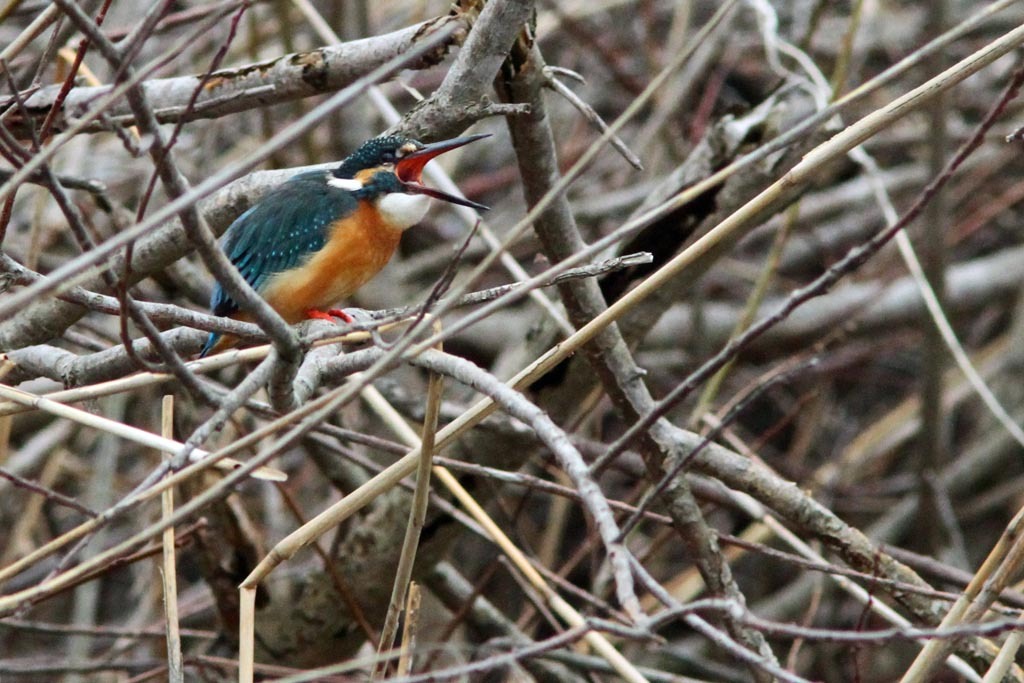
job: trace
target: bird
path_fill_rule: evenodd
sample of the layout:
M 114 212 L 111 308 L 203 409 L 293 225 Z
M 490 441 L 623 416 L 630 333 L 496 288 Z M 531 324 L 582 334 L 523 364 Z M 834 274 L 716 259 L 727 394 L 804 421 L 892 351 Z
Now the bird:
M 327 307 L 350 295 L 376 275 L 390 260 L 404 231 L 422 221 L 433 198 L 483 211 L 489 207 L 424 185 L 421 176 L 426 163 L 438 156 L 490 135 L 477 134 L 426 144 L 401 135 L 382 135 L 368 140 L 332 170 L 302 172 L 269 192 L 230 225 L 221 241 L 221 248 L 246 282 L 290 325 L 311 318 L 352 320 L 344 311 Z M 212 314 L 242 320 L 252 320 L 217 282 L 209 301 Z M 199 357 L 237 345 L 237 337 L 211 332 Z

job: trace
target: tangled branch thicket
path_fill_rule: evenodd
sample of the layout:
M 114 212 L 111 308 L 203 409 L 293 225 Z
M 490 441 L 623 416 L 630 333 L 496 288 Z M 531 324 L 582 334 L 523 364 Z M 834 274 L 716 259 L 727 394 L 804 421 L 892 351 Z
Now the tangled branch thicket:
M 0 10 L 0 675 L 5 680 L 366 680 L 1024 681 L 1018 660 L 1024 595 L 1020 590 L 1024 333 L 1020 108 L 1022 2 L 834 3 L 822 0 L 337 2 L 12 1 Z M 355 296 L 355 323 L 286 325 L 237 277 L 215 239 L 268 190 L 308 167 L 328 167 L 383 130 L 434 141 L 470 130 L 494 136 L 434 163 L 426 182 L 494 207 L 480 221 L 472 210 L 443 204 L 406 235 L 392 264 Z M 205 312 L 215 277 L 239 297 L 254 323 L 217 318 Z M 244 348 L 196 360 L 208 331 L 239 336 Z

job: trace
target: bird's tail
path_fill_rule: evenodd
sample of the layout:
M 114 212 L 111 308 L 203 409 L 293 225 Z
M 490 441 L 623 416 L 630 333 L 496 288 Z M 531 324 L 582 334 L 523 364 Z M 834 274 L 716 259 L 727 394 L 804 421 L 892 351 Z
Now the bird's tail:
M 237 336 L 226 334 L 215 333 L 211 332 L 198 357 L 202 358 L 212 354 L 218 353 L 234 347 L 238 345 L 240 340 Z
M 205 344 L 199 354 L 200 358 L 206 357 L 217 345 L 220 340 L 222 335 L 212 332 L 211 331 Z

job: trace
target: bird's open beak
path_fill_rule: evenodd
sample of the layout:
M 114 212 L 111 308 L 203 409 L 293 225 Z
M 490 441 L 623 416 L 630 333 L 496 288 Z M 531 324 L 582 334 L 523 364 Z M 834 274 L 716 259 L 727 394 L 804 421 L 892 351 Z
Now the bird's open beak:
M 395 171 L 405 188 L 406 192 L 422 194 L 453 203 L 483 211 L 489 208 L 481 204 L 426 186 L 422 182 L 422 173 L 425 166 L 429 161 L 439 155 L 491 135 L 489 134 L 477 134 L 469 136 L 460 137 L 429 144 L 418 150 L 405 156 L 396 163 Z

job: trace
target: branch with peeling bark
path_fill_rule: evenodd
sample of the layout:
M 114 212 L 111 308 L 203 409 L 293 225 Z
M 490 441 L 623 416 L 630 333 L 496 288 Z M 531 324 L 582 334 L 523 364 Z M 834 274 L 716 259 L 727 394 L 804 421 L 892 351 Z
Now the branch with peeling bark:
M 210 74 L 145 80 L 141 85 L 159 123 L 183 122 L 207 118 L 214 118 L 340 90 L 361 77 L 405 52 L 419 41 L 450 25 L 459 27 L 445 43 L 405 67 L 411 69 L 424 69 L 441 62 L 450 46 L 460 42 L 468 28 L 466 16 L 455 14 L 440 17 L 385 34 L 324 47 L 311 51 L 286 55 L 262 62 L 218 70 Z M 56 130 L 61 130 L 111 90 L 111 86 L 73 88 L 60 103 L 60 109 L 54 123 Z M 107 109 L 102 119 L 93 123 L 82 132 L 92 133 L 107 130 L 112 126 L 127 127 L 138 123 L 127 102 L 122 101 Z M 51 86 L 38 90 L 25 100 L 29 115 L 41 117 L 48 115 L 56 104 L 60 86 Z M 27 122 L 15 116 L 8 124 L 17 133 Z M 194 92 L 201 85 L 203 90 L 193 106 L 189 106 Z

